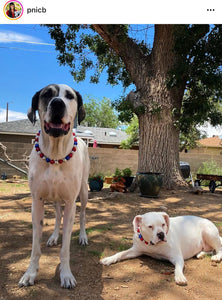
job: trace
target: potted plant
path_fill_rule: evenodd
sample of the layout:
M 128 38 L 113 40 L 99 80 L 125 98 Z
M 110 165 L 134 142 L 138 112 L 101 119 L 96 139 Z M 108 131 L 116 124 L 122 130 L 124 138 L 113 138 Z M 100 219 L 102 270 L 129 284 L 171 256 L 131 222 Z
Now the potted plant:
M 125 182 L 125 179 L 123 177 L 122 172 L 118 167 L 117 169 L 116 167 L 115 172 L 112 179 L 112 183 L 121 182 L 119 181 Z
M 127 188 L 130 187 L 133 181 L 134 177 L 132 175 L 132 170 L 130 168 L 126 168 L 122 170 L 122 176 L 125 180 L 125 185 Z
M 105 177 L 105 183 L 107 184 L 111 184 L 113 179 L 113 176 L 109 174 L 111 174 L 111 173 L 109 170 L 107 174 Z
M 148 197 L 154 198 L 158 197 L 158 195 L 162 186 L 163 180 L 163 176 L 161 173 L 143 172 L 138 172 L 137 175 L 138 186 L 139 186 L 141 194 L 140 196 L 144 197 Z
M 111 192 L 117 191 L 122 192 L 123 192 L 123 193 L 127 191 L 125 184 L 125 180 L 122 175 L 122 173 L 120 169 L 116 168 L 112 182 L 112 184 L 110 186 Z
M 91 175 L 89 178 L 89 187 L 91 192 L 94 191 L 101 191 L 103 187 L 103 180 L 104 176 L 101 174 L 94 174 L 96 175 Z

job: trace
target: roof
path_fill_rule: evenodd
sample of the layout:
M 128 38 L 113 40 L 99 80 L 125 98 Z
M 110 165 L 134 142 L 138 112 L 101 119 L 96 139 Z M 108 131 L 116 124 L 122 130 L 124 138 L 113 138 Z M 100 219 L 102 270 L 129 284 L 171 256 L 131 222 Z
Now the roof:
M 39 119 L 33 127 L 33 124 L 28 120 L 30 119 L 22 119 L 24 120 L 13 121 L 0 123 L 0 133 L 11 133 L 30 134 L 36 134 L 36 133 L 40 128 L 40 123 Z
M 89 127 L 81 126 L 77 126 L 76 135 L 78 136 L 87 138 L 92 141 L 92 143 L 96 140 L 97 144 L 109 144 L 118 145 L 122 142 L 120 141 L 127 139 L 127 135 L 124 131 L 111 128 Z M 0 133 L 9 134 L 34 135 L 37 133 L 40 128 L 40 123 L 39 119 L 33 127 L 32 123 L 27 119 L 15 121 L 0 123 Z
M 222 147 L 222 139 L 219 138 L 219 136 L 213 136 L 213 137 L 202 139 L 198 141 L 198 144 L 203 147 Z
M 78 132 L 88 133 L 91 132 L 94 136 L 93 142 L 95 139 L 97 143 L 98 144 L 103 144 L 101 143 L 108 144 L 119 145 L 123 140 L 127 139 L 127 135 L 124 131 L 111 128 L 90 127 L 81 126 L 78 126 L 77 129 L 77 135 L 78 137 Z

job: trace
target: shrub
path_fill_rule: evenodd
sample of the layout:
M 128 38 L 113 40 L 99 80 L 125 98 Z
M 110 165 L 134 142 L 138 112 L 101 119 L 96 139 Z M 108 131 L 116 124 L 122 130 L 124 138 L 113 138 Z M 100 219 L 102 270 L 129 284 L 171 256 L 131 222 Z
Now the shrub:
M 209 161 L 207 161 L 202 163 L 203 167 L 202 165 L 198 170 L 197 173 L 202 174 L 209 174 L 218 175 L 222 175 L 222 167 L 221 167 L 213 160 Z

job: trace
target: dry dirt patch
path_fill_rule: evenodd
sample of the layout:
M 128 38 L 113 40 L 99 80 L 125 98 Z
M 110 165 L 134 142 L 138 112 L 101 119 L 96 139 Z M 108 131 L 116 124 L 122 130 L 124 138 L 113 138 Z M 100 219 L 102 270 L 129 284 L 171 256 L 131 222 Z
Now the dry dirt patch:
M 212 264 L 209 257 L 199 260 L 194 258 L 185 262 L 185 275 L 188 280 L 188 285 L 184 287 L 177 286 L 174 282 L 173 266 L 169 263 L 155 260 L 145 256 L 106 267 L 99 264 L 100 257 L 110 255 L 130 247 L 133 233 L 132 220 L 136 214 L 142 214 L 149 211 L 160 211 L 165 207 L 170 216 L 192 214 L 208 218 L 216 224 L 222 235 L 222 192 L 218 189 L 213 194 L 206 190 L 202 195 L 195 195 L 185 190 L 169 191 L 163 190 L 158 199 L 150 199 L 139 197 L 139 194 L 126 194 L 110 193 L 109 188 L 97 193 L 89 193 L 89 201 L 87 209 L 87 228 L 90 246 L 84 247 L 78 246 L 79 216 L 79 202 L 77 206 L 76 220 L 73 230 L 71 245 L 71 269 L 77 281 L 77 287 L 71 291 L 60 288 L 59 278 L 56 270 L 59 263 L 59 254 L 61 246 L 61 238 L 58 246 L 50 248 L 46 246 L 47 239 L 53 230 L 54 222 L 54 210 L 51 204 L 45 204 L 45 210 L 44 229 L 42 245 L 42 256 L 40 262 L 40 269 L 35 286 L 24 288 L 18 288 L 18 282 L 29 263 L 32 239 L 31 210 L 31 198 L 27 182 L 8 183 L 0 180 L 0 255 L 1 259 L 0 270 L 0 300 L 11 299 L 98 299 L 172 299 L 211 299 L 222 300 L 222 264 Z

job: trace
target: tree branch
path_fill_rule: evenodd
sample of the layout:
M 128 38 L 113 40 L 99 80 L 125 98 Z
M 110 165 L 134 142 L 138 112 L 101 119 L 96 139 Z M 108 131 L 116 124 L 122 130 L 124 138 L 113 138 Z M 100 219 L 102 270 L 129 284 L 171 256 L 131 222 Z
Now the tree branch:
M 4 150 L 3 151 L 3 154 L 6 158 L 7 161 L 12 162 L 23 162 L 27 163 L 29 161 L 29 157 L 26 152 L 23 156 L 23 159 L 12 159 L 8 156 L 7 152 L 7 148 L 4 144 L 0 143 L 0 149 Z
M 136 42 L 128 36 L 124 29 L 121 25 L 111 25 L 93 24 L 92 26 L 96 31 L 107 43 L 116 53 L 119 57 L 120 56 L 126 67 L 131 77 L 133 82 L 136 84 L 137 88 L 140 88 L 141 82 L 141 77 L 143 76 L 144 72 L 148 73 L 149 64 L 146 63 L 150 56 L 145 56 L 141 49 Z

